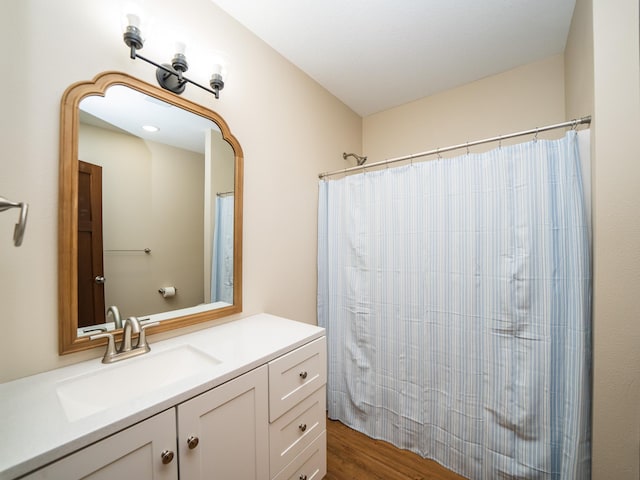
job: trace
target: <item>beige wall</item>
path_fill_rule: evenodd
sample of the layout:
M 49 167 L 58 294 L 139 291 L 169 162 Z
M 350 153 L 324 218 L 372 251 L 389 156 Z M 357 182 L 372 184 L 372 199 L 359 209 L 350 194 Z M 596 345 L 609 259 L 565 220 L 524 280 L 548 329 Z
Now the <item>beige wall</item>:
M 123 318 L 134 315 L 141 316 L 200 305 L 204 300 L 203 272 L 204 268 L 204 202 L 204 156 L 198 153 L 141 139 L 131 135 L 89 125 L 80 124 L 79 159 L 102 166 L 104 275 L 107 280 L 105 287 L 105 306 L 117 305 Z M 179 289 L 176 297 L 164 298 L 158 293 L 158 288 L 173 286 Z M 143 248 L 151 248 L 151 254 L 144 254 Z
M 540 125 L 590 113 L 594 115 L 594 403 L 594 479 L 638 479 L 640 444 L 640 312 L 636 298 L 640 279 L 640 227 L 638 186 L 640 147 L 636 138 L 640 129 L 640 95 L 637 0 L 578 0 L 564 62 L 560 55 L 360 120 L 348 109 L 206 0 L 185 0 L 179 9 L 169 0 L 154 1 L 154 12 L 160 21 L 188 25 L 198 45 L 225 50 L 233 61 L 232 73 L 219 101 L 189 87 L 184 95 L 223 114 L 245 152 L 244 314 L 266 311 L 313 323 L 315 319 L 316 203 L 316 173 L 343 167 L 342 151 L 364 152 L 372 161 Z M 109 0 L 9 0 L 1 3 L 0 32 L 4 45 L 20 45 L 20 54 L 12 56 L 12 67 L 3 73 L 2 101 L 5 114 L 0 117 L 0 194 L 32 204 L 24 247 L 16 249 L 9 243 L 16 215 L 0 214 L 0 375 L 2 381 L 101 355 L 98 351 L 57 357 L 56 288 L 58 121 L 60 96 L 68 84 L 110 69 L 121 70 L 154 83 L 153 68 L 128 59 L 114 16 L 119 5 Z M 153 58 L 168 60 L 167 52 L 158 52 L 148 40 L 144 53 Z M 196 72 L 195 63 L 206 64 L 205 59 L 191 59 L 193 76 L 206 80 L 207 72 Z
M 594 75 L 593 52 L 593 10 L 592 0 L 577 0 L 564 53 L 565 67 L 565 102 L 566 118 L 571 119 L 594 114 Z
M 151 207 L 151 220 L 152 226 L 151 243 L 153 261 L 149 272 L 150 284 L 145 285 L 148 313 L 157 313 L 201 304 L 204 300 L 203 274 L 204 270 L 204 228 L 203 224 L 204 212 L 204 159 L 201 154 L 147 141 L 153 160 Z M 175 297 L 163 298 L 158 292 L 159 288 L 175 286 L 179 290 Z
M 565 54 L 566 76 L 566 104 L 567 116 L 593 115 L 592 138 L 594 252 L 594 292 L 593 467 L 593 479 L 637 480 L 640 476 L 640 309 L 635 299 L 640 285 L 640 219 L 637 213 L 640 197 L 638 190 L 640 149 L 637 138 L 640 127 L 640 68 L 638 5 L 637 0 L 577 0 Z
M 369 162 L 406 155 L 452 145 L 564 121 L 564 78 L 563 55 L 558 55 L 530 64 L 379 113 L 363 118 L 363 153 L 369 157 Z M 495 143 L 474 150 L 496 148 Z M 460 155 L 459 151 L 450 155 Z
M 242 146 L 245 155 L 244 248 L 244 315 L 266 311 L 310 323 L 316 322 L 317 173 L 343 166 L 342 152 L 360 150 L 362 119 L 207 0 L 184 0 L 178 8 L 172 0 L 153 0 L 152 5 L 156 25 L 187 26 L 192 39 L 187 50 L 191 77 L 206 83 L 210 74 L 206 51 L 220 49 L 232 60 L 230 76 L 219 100 L 192 86 L 182 95 L 222 114 Z M 109 0 L 3 0 L 0 17 L 0 35 L 4 45 L 21 46 L 3 78 L 1 96 L 4 114 L 0 118 L 0 195 L 31 204 L 24 246 L 15 249 L 10 242 L 16 212 L 0 214 L 0 382 L 102 355 L 101 349 L 59 357 L 57 350 L 57 194 L 60 97 L 71 83 L 93 78 L 97 73 L 108 70 L 123 71 L 155 84 L 155 69 L 141 61 L 132 61 L 120 35 L 120 2 Z M 157 61 L 168 61 L 173 53 L 169 40 L 162 46 L 162 38 L 150 36 L 142 53 Z
M 637 480 L 640 476 L 640 307 L 638 300 L 640 288 L 640 142 L 640 90 L 639 13 L 637 0 L 593 0 L 594 102 L 594 289 L 594 409 L 593 432 L 593 479 Z

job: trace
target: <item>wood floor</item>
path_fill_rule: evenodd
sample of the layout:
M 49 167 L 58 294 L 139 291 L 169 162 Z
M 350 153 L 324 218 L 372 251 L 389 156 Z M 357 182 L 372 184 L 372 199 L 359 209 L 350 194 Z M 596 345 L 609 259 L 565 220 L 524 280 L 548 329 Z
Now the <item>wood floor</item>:
M 324 480 L 464 480 L 464 478 L 448 470 L 432 460 L 424 459 L 413 453 L 405 450 L 401 450 L 384 441 L 374 440 L 358 432 L 347 427 L 340 422 L 327 419 L 327 474 Z

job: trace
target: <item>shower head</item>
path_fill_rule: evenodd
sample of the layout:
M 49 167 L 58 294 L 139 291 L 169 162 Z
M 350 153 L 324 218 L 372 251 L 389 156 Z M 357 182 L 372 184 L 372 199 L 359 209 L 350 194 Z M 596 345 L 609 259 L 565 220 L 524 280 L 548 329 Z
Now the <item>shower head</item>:
M 367 158 L 366 156 L 360 156 L 356 154 L 352 153 L 343 153 L 343 159 L 347 160 L 346 159 L 351 156 L 355 158 L 358 166 L 362 165 L 366 162 Z

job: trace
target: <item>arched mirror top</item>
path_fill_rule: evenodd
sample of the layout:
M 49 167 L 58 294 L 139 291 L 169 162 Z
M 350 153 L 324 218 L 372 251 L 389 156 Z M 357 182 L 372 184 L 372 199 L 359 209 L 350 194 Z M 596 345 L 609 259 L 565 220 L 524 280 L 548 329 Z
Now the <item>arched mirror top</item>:
M 132 316 L 161 322 L 150 330 L 155 333 L 228 316 L 242 311 L 242 234 L 243 156 L 241 146 L 222 117 L 216 112 L 126 74 L 118 72 L 103 72 L 90 81 L 74 83 L 64 92 L 61 102 L 59 196 L 59 352 L 63 354 L 103 345 L 104 340 L 90 341 L 89 335 L 102 331 L 113 331 L 119 337 L 119 324 L 114 315 L 114 305 L 122 319 Z M 167 113 L 175 127 L 164 128 L 172 140 L 135 133 L 128 124 L 146 105 L 157 118 Z M 120 99 L 119 115 L 101 114 L 103 102 L 110 102 L 107 110 L 113 110 L 116 97 L 123 93 L 125 100 Z M 195 131 L 177 133 L 193 122 Z M 199 145 L 193 146 L 193 137 L 202 139 Z M 117 115 L 128 120 L 120 122 Z

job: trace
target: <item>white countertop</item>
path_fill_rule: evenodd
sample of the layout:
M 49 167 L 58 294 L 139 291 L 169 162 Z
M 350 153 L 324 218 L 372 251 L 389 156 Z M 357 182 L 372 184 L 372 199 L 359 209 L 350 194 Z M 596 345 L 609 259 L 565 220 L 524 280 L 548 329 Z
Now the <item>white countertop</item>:
M 323 328 L 266 314 L 259 314 L 189 334 L 154 343 L 150 341 L 151 353 L 108 365 L 96 359 L 12 381 L 0 385 L 0 480 L 12 479 L 41 467 L 61 457 L 156 414 L 268 362 L 288 351 L 324 335 Z M 135 362 L 144 361 L 145 357 L 184 345 L 188 345 L 218 359 L 221 363 L 198 373 L 185 372 L 185 377 L 176 382 L 76 421 L 69 421 L 56 392 L 58 386 L 72 378 L 94 373 L 111 368 L 119 368 Z M 127 389 L 124 381 L 120 388 Z

